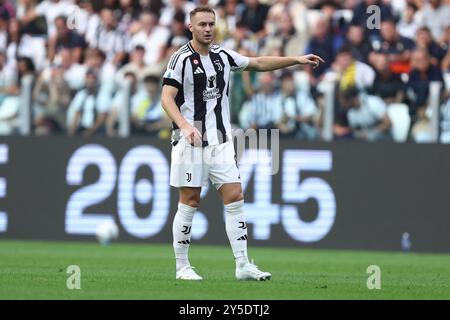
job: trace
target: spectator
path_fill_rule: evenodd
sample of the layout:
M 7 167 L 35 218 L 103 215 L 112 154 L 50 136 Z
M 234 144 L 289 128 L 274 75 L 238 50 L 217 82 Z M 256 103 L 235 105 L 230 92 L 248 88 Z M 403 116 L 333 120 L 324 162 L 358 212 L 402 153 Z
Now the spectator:
M 131 114 L 132 110 L 138 109 L 140 101 L 145 100 L 145 94 L 143 98 L 143 93 L 140 89 L 140 84 L 137 79 L 136 75 L 132 72 L 127 72 L 124 76 L 124 80 L 121 86 L 114 96 L 111 102 L 111 106 L 106 125 L 107 132 L 108 136 L 116 136 L 118 132 L 118 121 L 120 121 L 120 114 L 123 112 L 127 112 Z M 124 85 L 125 81 L 130 81 L 130 92 L 125 92 L 128 88 Z M 129 108 L 126 111 L 125 108 Z
M 387 56 L 384 54 L 378 54 L 374 62 L 374 66 L 376 75 L 374 80 L 373 85 L 370 89 L 370 94 L 378 96 L 384 99 L 387 104 L 394 102 L 399 102 L 403 101 L 404 96 L 403 91 L 405 86 L 401 79 L 400 75 L 393 73 L 389 67 Z M 390 101 L 386 101 L 387 98 Z
M 352 16 L 351 25 L 360 25 L 366 32 L 366 37 L 368 37 L 371 42 L 379 39 L 380 34 L 379 26 L 373 25 L 377 20 L 373 16 L 373 11 L 367 9 L 371 6 L 377 6 L 378 9 L 379 7 L 380 17 L 378 17 L 382 20 L 392 19 L 394 18 L 391 6 L 384 1 L 380 0 L 363 0 L 355 5 L 352 10 L 353 12 Z
M 364 63 L 368 63 L 368 56 L 372 49 L 370 44 L 364 34 L 364 30 L 361 26 L 357 25 L 350 25 L 348 28 L 345 41 L 345 45 L 351 48 L 352 55 L 355 59 Z
M 281 103 L 274 106 L 274 120 L 278 129 L 279 127 L 281 136 L 290 136 L 302 140 L 314 140 L 318 138 L 318 131 L 316 125 L 317 108 L 314 101 L 306 91 L 302 90 L 296 92 L 295 81 L 292 73 L 288 71 L 281 75 Z
M 155 15 L 160 16 L 161 16 L 161 13 L 164 7 L 164 0 L 139 0 L 139 3 L 142 10 L 140 11 L 147 11 L 155 13 Z
M 261 51 L 261 55 L 295 56 L 304 54 L 306 44 L 305 42 L 306 38 L 298 34 L 295 28 L 291 17 L 289 13 L 285 12 L 284 14 L 279 14 L 277 20 L 278 18 L 278 28 L 274 30 L 274 34 L 270 35 L 267 39 L 265 45 Z
M 168 60 L 172 55 L 176 51 L 182 46 L 188 42 L 192 38 L 191 33 L 185 24 L 185 13 L 181 11 L 175 12 L 175 14 L 170 28 L 171 32 L 169 37 L 165 45 L 162 50 L 162 56 L 160 60 Z
M 76 12 L 76 15 L 69 16 L 68 24 L 70 29 L 76 30 L 80 34 L 84 36 L 87 42 L 92 38 L 96 31 L 100 23 L 100 18 L 98 13 L 100 9 L 97 1 L 93 2 L 89 0 L 75 0 L 79 8 Z
M 35 20 L 41 16 L 45 17 L 47 28 L 47 33 L 48 37 L 53 37 L 56 32 L 56 25 L 55 27 L 56 18 L 60 16 L 65 16 L 67 17 L 72 16 L 79 10 L 78 6 L 74 5 L 72 1 L 66 0 L 44 0 L 31 10 L 27 12 L 25 16 L 24 15 L 22 19 L 23 23 L 27 24 Z
M 307 69 L 311 77 L 310 79 L 313 86 L 317 84 L 327 69 L 329 69 L 331 65 L 334 60 L 336 53 L 338 49 L 338 44 L 334 40 L 333 36 L 328 32 L 329 28 L 329 20 L 322 17 L 317 20 L 316 24 L 313 29 L 312 36 L 307 47 L 305 54 L 313 53 L 321 57 L 325 62 L 318 67 L 314 69 L 308 67 Z
M 381 98 L 361 93 L 359 89 L 355 87 L 351 87 L 342 92 L 341 97 L 341 105 L 348 110 L 347 115 L 348 122 L 351 129 L 353 138 L 365 141 L 372 142 L 390 139 L 390 131 L 391 123 L 386 111 L 386 106 Z
M 184 23 L 187 25 L 189 21 L 187 17 L 190 11 L 192 11 L 196 6 L 196 4 L 192 2 L 184 0 L 168 0 L 168 5 L 164 8 L 162 10 L 159 22 L 160 22 L 160 25 L 169 28 L 174 21 L 175 14 L 178 12 L 184 13 L 185 17 Z
M 416 34 L 416 30 L 419 28 L 420 24 L 417 18 L 416 13 L 418 9 L 414 3 L 408 2 L 403 12 L 401 20 L 397 24 L 396 28 L 400 36 L 414 40 Z
M 239 4 L 239 0 L 226 0 L 228 1 L 221 0 L 217 9 L 216 28 L 216 33 L 215 38 L 217 42 L 221 43 L 232 37 L 236 29 L 236 25 L 238 21 L 237 19 L 237 15 Z
M 429 0 L 424 6 L 423 10 L 423 14 L 422 21 L 423 25 L 429 28 L 434 39 L 443 45 L 445 42 L 445 29 L 450 26 L 450 6 L 446 3 L 440 0 Z
M 381 21 L 381 37 L 380 41 L 377 40 L 372 42 L 372 47 L 375 52 L 379 52 L 387 55 L 390 65 L 390 67 L 393 73 L 408 73 L 410 69 L 409 63 L 412 51 L 414 48 L 414 42 L 407 38 L 400 36 L 396 29 L 395 21 L 391 19 Z M 373 65 L 373 55 L 369 55 L 369 62 Z
M 164 46 L 167 42 L 169 35 L 169 31 L 164 27 L 158 26 L 158 17 L 154 13 L 150 12 L 145 12 L 141 14 L 140 19 L 141 31 L 134 35 L 131 40 L 131 46 L 130 50 L 132 50 L 138 45 L 145 47 L 145 55 L 144 60 L 147 65 L 150 65 L 159 63 L 162 56 L 162 51 Z
M 139 13 L 141 8 L 140 5 L 139 0 L 120 0 L 119 3 L 120 6 L 119 11 L 120 15 L 117 29 L 121 32 L 127 34 L 130 32 L 133 22 L 139 18 Z
M 49 39 L 48 50 L 48 58 L 52 63 L 57 56 L 61 48 L 69 49 L 71 51 L 72 61 L 75 63 L 80 63 L 82 59 L 83 54 L 83 50 L 87 47 L 87 45 L 83 37 L 75 31 L 69 29 L 67 25 L 67 17 L 63 16 L 58 16 L 55 20 L 55 25 L 56 33 Z
M 431 62 L 431 58 L 427 50 L 423 49 L 418 49 L 413 52 L 411 60 L 412 70 L 409 76 L 408 82 L 406 86 L 408 97 L 411 101 L 410 106 L 410 113 L 412 116 L 414 121 L 427 119 L 426 111 L 428 100 L 430 83 L 433 81 L 437 81 L 442 83 L 442 89 L 444 85 L 442 73 L 439 67 L 432 64 Z
M 334 0 L 323 0 L 313 7 L 319 9 L 321 13 L 323 18 L 328 21 L 328 31 L 333 37 L 335 42 L 340 46 L 344 39 L 345 33 L 347 26 L 348 22 L 347 21 L 342 14 L 341 8 L 341 4 Z
M 71 66 L 70 55 L 67 51 L 62 53 L 61 65 L 53 65 L 43 71 L 40 75 L 33 90 L 33 95 L 34 107 L 33 107 L 35 134 L 40 135 L 59 134 L 67 131 L 66 120 L 68 107 L 72 98 L 72 91 L 65 77 L 67 71 Z
M 169 131 L 170 125 L 170 120 L 166 115 L 161 105 L 160 86 L 160 82 L 159 77 L 150 75 L 149 75 L 144 78 L 144 93 L 138 101 L 134 109 L 131 110 L 132 114 L 132 128 L 134 133 L 149 134 L 158 135 L 163 138 L 167 138 L 171 135 Z
M 226 40 L 223 44 L 224 48 L 235 50 L 235 51 L 244 50 L 250 55 L 253 56 L 257 53 L 258 49 L 258 44 L 255 40 L 253 33 L 249 30 L 246 23 L 242 21 L 238 21 L 236 24 L 235 29 L 231 37 Z
M 70 112 L 69 117 L 70 124 L 68 132 L 70 136 L 79 135 L 86 137 L 90 137 L 97 134 L 102 134 L 104 131 L 104 127 L 108 112 L 110 103 L 110 98 L 108 94 L 99 90 L 98 76 L 96 70 L 91 69 L 86 73 L 85 88 L 77 92 L 69 107 Z
M 19 21 L 15 19 L 11 19 L 8 26 L 7 44 L 6 49 L 6 61 L 9 68 L 17 68 L 17 57 L 23 54 L 24 47 L 23 42 L 23 33 L 21 27 L 21 25 Z
M 143 81 L 144 76 L 149 72 L 148 69 L 154 70 L 156 68 L 146 66 L 144 59 L 145 53 L 145 49 L 142 45 L 137 45 L 130 55 L 130 62 L 125 65 L 120 69 L 118 71 L 116 75 L 116 84 L 122 84 L 125 78 L 125 74 L 131 73 L 135 74 L 139 82 Z
M 17 68 L 8 68 L 7 59 L 6 53 L 0 52 L 0 135 L 6 135 L 14 133 L 16 125 L 15 120 L 18 113 L 19 104 L 19 100 L 18 96 L 20 92 L 18 77 Z
M 295 82 L 292 73 L 288 72 L 283 72 L 280 79 L 281 83 L 280 89 L 281 97 L 281 103 L 276 105 L 280 108 L 275 110 L 274 121 L 276 126 L 280 131 L 281 136 L 291 137 L 295 137 L 296 125 L 296 110 L 297 112 L 296 103 L 296 93 Z
M 375 73 L 372 67 L 362 62 L 357 60 L 353 57 L 351 47 L 347 46 L 343 46 L 340 50 L 336 57 L 336 59 L 332 66 L 332 70 L 338 73 L 339 89 L 342 90 L 346 90 L 347 88 L 356 86 L 362 89 L 363 88 L 371 87 L 374 83 Z
M 17 19 L 19 20 L 22 26 L 23 33 L 45 37 L 46 38 L 48 31 L 47 23 L 45 17 L 46 16 L 40 16 L 30 21 L 26 21 L 26 16 L 30 15 L 34 11 L 36 6 L 37 6 L 38 0 L 22 0 L 18 5 L 16 12 Z
M 92 34 L 89 40 L 89 46 L 92 48 L 97 48 L 106 53 L 106 61 L 116 66 L 120 66 L 124 62 L 126 55 L 127 35 L 117 28 L 118 24 L 117 18 L 115 16 L 113 10 L 105 8 L 101 12 L 101 23 L 97 27 L 95 34 Z
M 426 27 L 420 27 L 416 33 L 416 49 L 423 49 L 427 50 L 430 55 L 431 59 L 431 63 L 435 65 L 440 66 L 442 60 L 446 54 L 446 50 L 432 38 L 430 30 Z
M 239 115 L 239 120 L 242 128 L 265 129 L 275 129 L 275 115 L 274 111 L 280 103 L 280 94 L 276 92 L 274 82 L 275 78 L 273 73 L 267 72 L 260 74 L 259 81 L 260 86 L 256 93 L 248 102 L 244 103 Z
M 301 1 L 297 0 L 276 0 L 270 7 L 268 14 L 267 21 L 267 31 L 270 35 L 272 26 L 274 26 L 279 22 L 279 17 L 284 15 L 284 13 L 288 13 L 290 15 L 297 33 L 304 37 L 306 42 L 308 37 L 309 32 L 308 17 L 308 9 L 306 5 Z
M 43 40 L 24 33 L 22 26 L 19 20 L 15 18 L 11 18 L 9 22 L 8 28 L 7 45 L 6 50 L 7 58 L 7 62 L 10 68 L 16 68 L 17 62 L 17 57 L 28 57 L 32 59 L 35 67 L 40 67 L 43 65 L 45 57 L 45 48 Z
M 17 127 L 16 119 L 19 114 L 21 105 L 20 102 L 20 90 L 22 79 L 26 76 L 35 76 L 35 67 L 33 62 L 30 58 L 26 57 L 18 57 L 17 62 L 17 66 L 18 76 L 15 82 L 11 84 L 11 86 L 4 89 L 6 94 L 0 107 L 0 133 L 1 131 L 5 134 L 10 134 L 14 133 Z
M 269 6 L 261 3 L 259 0 L 244 0 L 243 10 L 238 19 L 245 22 L 250 30 L 255 34 L 258 39 L 261 39 L 266 36 L 265 24 L 269 10 Z
M 101 84 L 102 88 L 104 88 L 112 92 L 115 88 L 115 79 L 114 79 L 116 72 L 116 66 L 106 61 L 106 56 L 104 52 L 98 49 L 90 49 L 85 51 L 85 57 L 84 66 L 85 70 L 84 75 L 88 69 L 92 68 L 97 70 Z

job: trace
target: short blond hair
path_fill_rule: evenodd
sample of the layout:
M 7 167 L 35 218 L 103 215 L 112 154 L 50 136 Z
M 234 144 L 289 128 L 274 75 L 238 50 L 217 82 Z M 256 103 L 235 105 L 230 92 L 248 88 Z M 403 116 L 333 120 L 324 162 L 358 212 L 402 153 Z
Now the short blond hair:
M 199 6 L 197 7 L 191 11 L 189 15 L 190 15 L 190 19 L 192 20 L 192 19 L 197 13 L 202 12 L 206 12 L 214 14 L 215 17 L 215 12 L 211 7 L 207 6 Z

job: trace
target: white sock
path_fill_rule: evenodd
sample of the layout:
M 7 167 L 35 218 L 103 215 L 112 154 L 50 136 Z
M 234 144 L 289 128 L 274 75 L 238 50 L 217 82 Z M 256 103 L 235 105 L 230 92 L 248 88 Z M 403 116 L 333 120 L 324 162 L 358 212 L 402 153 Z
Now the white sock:
M 177 271 L 187 265 L 190 265 L 188 257 L 188 252 L 191 239 L 191 231 L 192 223 L 195 212 L 197 208 L 191 207 L 182 203 L 178 203 L 178 210 L 176 213 L 173 223 L 173 244 L 176 260 L 176 269 Z
M 248 263 L 247 250 L 247 228 L 245 216 L 243 211 L 243 207 L 244 201 L 243 200 L 225 205 L 225 222 L 227 235 L 236 261 L 236 267 L 244 265 Z

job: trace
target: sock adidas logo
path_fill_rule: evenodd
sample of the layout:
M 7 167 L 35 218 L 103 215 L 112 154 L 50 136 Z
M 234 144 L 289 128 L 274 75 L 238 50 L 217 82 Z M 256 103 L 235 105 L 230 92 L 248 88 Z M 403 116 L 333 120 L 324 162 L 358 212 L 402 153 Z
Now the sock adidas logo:
M 190 244 L 190 240 L 181 240 L 183 241 L 178 241 L 179 244 L 184 244 L 189 245 Z
M 194 74 L 200 74 L 204 73 L 204 72 L 201 67 L 197 67 L 194 72 Z
M 247 235 L 245 235 L 241 237 L 236 240 L 247 240 L 248 239 Z

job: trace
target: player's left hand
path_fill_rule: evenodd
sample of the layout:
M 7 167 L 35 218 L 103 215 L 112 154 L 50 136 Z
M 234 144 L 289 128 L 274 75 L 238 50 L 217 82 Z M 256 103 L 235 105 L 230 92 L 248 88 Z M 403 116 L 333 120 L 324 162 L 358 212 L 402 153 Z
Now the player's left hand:
M 325 62 L 322 58 L 316 55 L 312 54 L 308 54 L 308 55 L 301 56 L 297 59 L 299 59 L 299 63 L 303 65 L 312 65 L 314 69 L 315 68 L 318 67 L 320 64 Z

